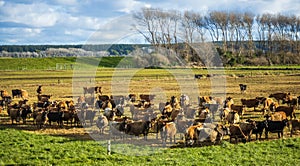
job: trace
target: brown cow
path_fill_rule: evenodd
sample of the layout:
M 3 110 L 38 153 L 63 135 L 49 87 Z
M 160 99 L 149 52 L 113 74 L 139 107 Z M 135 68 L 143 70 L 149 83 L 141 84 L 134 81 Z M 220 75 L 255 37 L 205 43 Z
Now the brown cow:
M 271 98 L 266 98 L 262 99 L 263 106 L 262 113 L 263 111 L 263 116 L 266 112 L 270 111 L 270 106 L 271 108 L 272 104 L 275 104 L 274 100 Z
M 245 143 L 246 141 L 247 136 L 244 133 L 241 128 L 238 124 L 232 124 L 229 126 L 230 140 L 229 139 L 230 143 L 233 138 L 235 139 L 235 143 L 239 142 L 238 141 L 238 138 L 240 138 L 243 140 L 241 141 Z
M 174 141 L 174 143 L 176 143 L 176 139 L 175 136 L 177 131 L 176 124 L 174 122 L 170 122 L 168 123 L 164 123 L 164 128 L 163 126 L 161 130 L 160 133 L 161 131 L 161 136 L 163 143 L 164 146 L 167 141 L 168 136 L 170 140 L 170 143 L 172 143 L 172 137 Z
M 231 109 L 231 105 L 235 104 L 234 103 L 233 99 L 231 97 L 227 97 L 224 102 L 224 107 L 222 108 L 227 108 Z
M 0 97 L 1 95 L 2 99 L 6 97 L 7 96 L 9 96 L 8 91 L 4 90 L 1 90 L 0 93 Z
M 285 101 L 289 98 L 290 94 L 291 93 L 272 93 L 274 94 L 271 94 L 270 93 L 269 98 L 273 98 L 272 97 L 276 99 L 278 102 L 279 104 L 280 100 Z
M 277 112 L 281 111 L 285 112 L 287 117 L 290 116 L 290 121 L 292 118 L 296 118 L 295 109 L 296 106 L 291 107 L 287 106 L 279 106 L 272 104 L 271 109 L 271 111 L 273 111 Z
M 285 119 L 287 119 L 286 113 L 282 111 L 277 111 L 279 112 L 273 112 L 275 113 L 271 114 L 271 120 L 274 121 L 281 121 Z
M 256 110 L 256 106 L 257 108 L 259 104 L 259 101 L 256 99 L 241 99 L 242 105 L 246 106 L 246 107 L 250 108 L 254 107 L 254 112 Z
M 204 127 L 203 126 L 202 124 L 198 124 L 196 125 L 191 126 L 186 130 L 185 137 L 185 142 L 187 146 L 189 145 L 193 145 L 195 141 L 197 141 L 199 136 L 197 132 L 197 130 L 199 130 Z
M 239 116 L 243 116 L 245 110 L 245 106 L 241 105 L 233 105 L 235 104 L 231 105 L 231 110 L 237 112 Z

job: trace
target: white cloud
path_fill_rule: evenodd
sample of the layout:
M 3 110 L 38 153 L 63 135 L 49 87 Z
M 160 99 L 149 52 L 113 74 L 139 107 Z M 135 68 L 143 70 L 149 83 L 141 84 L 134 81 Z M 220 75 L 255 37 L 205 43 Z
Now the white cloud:
M 6 2 L 1 0 L 0 2 L 0 6 L 4 6 L 5 3 Z
M 60 13 L 55 9 L 51 6 L 44 4 L 39 3 L 37 4 L 8 4 L 1 8 L 1 10 L 5 14 L 1 16 L 1 20 L 4 21 L 8 21 L 20 23 L 30 25 L 28 26 L 41 27 L 46 27 L 55 25 L 55 24 L 60 17 Z

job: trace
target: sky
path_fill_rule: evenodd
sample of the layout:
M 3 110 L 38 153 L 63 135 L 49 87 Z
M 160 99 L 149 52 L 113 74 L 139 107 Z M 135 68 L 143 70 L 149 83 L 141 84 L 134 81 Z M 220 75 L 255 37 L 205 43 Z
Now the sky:
M 132 27 L 134 20 L 131 14 L 140 10 L 145 7 L 159 8 L 167 10 L 172 9 L 183 11 L 188 10 L 203 13 L 214 10 L 229 11 L 250 11 L 258 14 L 263 13 L 273 13 L 294 14 L 300 16 L 300 0 L 204 0 L 112 0 L 22 0 L 0 0 L 0 45 L 59 44 L 70 44 L 103 43 L 138 43 L 143 41 Z

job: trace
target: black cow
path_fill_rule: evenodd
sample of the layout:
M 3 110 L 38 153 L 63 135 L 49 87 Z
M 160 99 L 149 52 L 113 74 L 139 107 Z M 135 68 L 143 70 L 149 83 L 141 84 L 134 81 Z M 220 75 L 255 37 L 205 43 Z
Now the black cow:
M 266 120 L 265 136 L 266 139 L 268 139 L 268 134 L 269 132 L 274 133 L 278 133 L 278 138 L 281 138 L 279 137 L 283 136 L 283 131 L 285 127 L 286 125 L 287 127 L 287 122 L 288 122 L 286 119 L 282 121 L 276 121 Z M 281 133 L 281 136 L 280 135 Z
M 247 88 L 247 85 L 243 84 L 239 84 L 240 89 L 243 94 L 245 92 Z
M 58 122 L 56 123 L 60 126 L 62 126 L 63 122 L 62 124 L 63 118 L 63 112 L 61 111 L 50 111 L 47 115 L 48 120 L 50 127 L 52 122 Z
M 143 134 L 144 136 L 145 141 L 147 138 L 148 132 L 149 134 L 149 130 L 151 127 L 151 122 L 149 121 L 136 121 L 138 122 L 128 123 L 125 128 L 125 133 L 131 135 L 140 136 L 138 135 Z
M 16 97 L 20 98 L 22 95 L 22 90 L 20 89 L 13 89 L 12 92 L 12 98 Z
M 28 114 L 31 113 L 32 113 L 31 107 L 28 105 L 24 105 L 26 106 L 23 106 L 20 108 L 21 112 L 21 117 L 23 121 L 24 124 L 26 124 L 26 119 Z

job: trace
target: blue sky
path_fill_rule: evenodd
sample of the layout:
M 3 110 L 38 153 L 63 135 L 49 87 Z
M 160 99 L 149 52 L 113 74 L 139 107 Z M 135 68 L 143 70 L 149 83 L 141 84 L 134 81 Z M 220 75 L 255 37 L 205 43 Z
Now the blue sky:
M 300 15 L 300 0 L 204 0 L 113 0 L 19 0 L 0 0 L 0 45 L 25 44 L 74 44 L 97 43 L 129 43 L 140 42 L 137 36 L 132 29 L 133 20 L 130 15 L 133 12 L 138 11 L 143 7 L 149 7 L 167 9 L 174 9 L 182 11 L 186 10 L 190 10 L 204 13 L 211 10 L 227 10 L 250 11 L 256 13 L 284 13 Z

